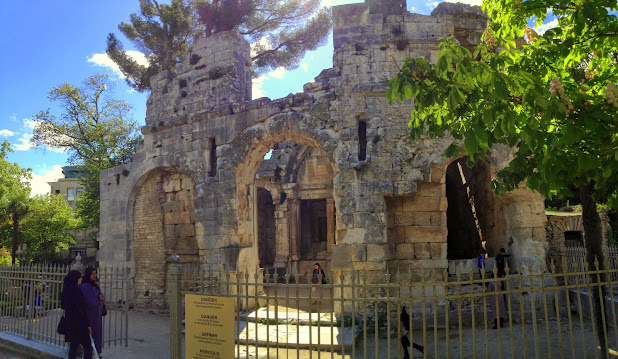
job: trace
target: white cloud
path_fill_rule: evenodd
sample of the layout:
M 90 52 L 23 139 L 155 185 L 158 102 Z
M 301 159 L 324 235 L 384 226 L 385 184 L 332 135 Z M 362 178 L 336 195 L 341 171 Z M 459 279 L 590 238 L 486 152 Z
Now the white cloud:
M 257 51 L 256 49 L 258 45 L 266 49 L 269 49 L 270 47 L 268 43 L 268 40 L 266 36 L 263 36 L 257 41 L 252 44 L 251 43 L 251 47 L 250 56 L 254 57 L 257 53 Z
M 32 188 L 31 195 L 44 194 L 50 192 L 50 187 L 48 182 L 58 181 L 56 180 L 64 177 L 62 173 L 62 167 L 59 165 L 55 165 L 50 169 L 44 168 L 41 174 L 37 174 L 33 173 L 30 183 Z
M 308 65 L 306 63 L 302 62 L 301 62 L 300 66 L 306 73 L 308 70 Z
M 431 9 L 432 9 L 436 8 L 439 3 L 440 2 L 435 1 L 433 2 L 427 2 L 426 5 L 428 7 Z
M 262 88 L 262 86 L 264 82 L 268 77 L 264 75 L 262 75 L 252 81 L 252 95 L 253 99 L 261 98 L 266 96 Z
M 0 137 L 10 137 L 14 135 L 15 133 L 9 130 L 5 129 L 1 130 L 0 131 Z
M 32 149 L 32 145 L 30 142 L 31 137 L 32 139 L 32 134 L 23 134 L 21 138 L 18 139 L 19 143 L 15 143 L 14 146 L 15 150 L 20 151 L 28 151 L 31 147 Z
M 535 28 L 535 30 L 539 35 L 543 35 L 546 31 L 552 28 L 554 28 L 558 26 L 558 19 L 554 19 L 546 23 L 545 23 Z
M 23 120 L 23 127 L 26 129 L 31 131 L 35 129 L 36 125 L 41 121 L 31 120 L 26 118 L 24 119 Z
M 36 126 L 40 121 L 35 120 L 31 120 L 25 117 L 22 121 L 22 128 L 21 137 L 17 139 L 17 143 L 13 143 L 14 149 L 18 151 L 26 151 L 30 150 L 33 146 L 30 141 L 33 136 L 33 131 Z M 67 149 L 61 148 L 44 147 L 48 151 L 60 153 L 65 153 Z M 20 133 L 14 133 L 16 135 Z
M 106 53 L 95 53 L 89 58 L 87 58 L 87 61 L 94 64 L 96 66 L 105 67 L 111 69 L 115 73 L 121 78 L 125 78 L 119 68 L 109 57 Z M 126 54 L 140 65 L 147 66 L 148 62 L 144 54 L 140 52 L 136 51 L 126 51 Z
M 281 79 L 285 76 L 286 72 L 286 69 L 282 67 L 279 67 L 273 71 L 269 72 L 268 75 L 273 78 Z

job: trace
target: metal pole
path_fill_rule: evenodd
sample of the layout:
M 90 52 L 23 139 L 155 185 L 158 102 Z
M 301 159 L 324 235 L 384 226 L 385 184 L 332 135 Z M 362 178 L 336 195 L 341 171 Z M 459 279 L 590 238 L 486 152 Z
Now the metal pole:
M 174 264 L 170 268 L 168 272 L 168 288 L 170 295 L 170 341 L 171 359 L 182 359 L 182 334 L 181 309 L 180 286 L 181 288 L 182 269 L 178 264 L 179 258 L 177 254 L 174 254 L 171 258 Z

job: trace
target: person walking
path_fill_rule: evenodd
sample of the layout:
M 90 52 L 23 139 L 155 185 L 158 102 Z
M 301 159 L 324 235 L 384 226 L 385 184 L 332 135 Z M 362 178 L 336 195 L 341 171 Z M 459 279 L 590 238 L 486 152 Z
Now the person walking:
M 318 284 L 320 281 L 320 275 L 321 277 L 321 282 L 322 284 L 326 284 L 326 278 L 324 272 L 319 263 L 315 263 L 311 282 L 312 284 L 312 297 L 317 299 L 318 295 Z M 316 304 L 318 300 L 314 300 L 311 304 Z
M 92 329 L 92 336 L 95 346 L 100 358 L 101 358 L 102 344 L 102 336 L 103 332 L 102 327 L 103 317 L 105 308 L 104 304 L 105 296 L 101 291 L 99 285 L 96 283 L 97 279 L 97 273 L 96 269 L 92 267 L 88 267 L 85 271 L 83 283 L 80 288 L 85 298 L 87 305 L 87 311 L 86 311 L 90 325 Z
M 61 296 L 61 307 L 64 311 L 66 326 L 65 340 L 70 342 L 69 349 L 68 359 L 76 359 L 78 346 L 82 345 L 84 354 L 83 359 L 92 359 L 92 350 L 90 338 L 91 329 L 86 312 L 87 305 L 86 300 L 80 288 L 82 281 L 81 273 L 73 269 L 65 276 Z
M 412 344 L 413 348 L 423 353 L 425 348 L 421 345 L 414 343 L 409 342 L 408 334 L 410 330 L 410 317 L 406 310 L 406 306 L 403 306 L 400 316 L 400 324 L 403 329 L 402 335 L 400 339 L 402 347 L 403 353 L 403 359 L 408 359 L 410 358 L 409 354 L 409 350 L 410 344 Z

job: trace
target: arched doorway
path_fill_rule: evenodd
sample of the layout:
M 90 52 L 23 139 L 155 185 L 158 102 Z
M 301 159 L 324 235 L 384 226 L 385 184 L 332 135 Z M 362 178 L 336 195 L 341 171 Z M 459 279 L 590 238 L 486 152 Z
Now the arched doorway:
M 199 261 L 199 251 L 195 235 L 194 192 L 194 183 L 190 176 L 174 168 L 160 168 L 151 172 L 138 182 L 135 197 L 133 209 L 133 243 L 132 247 L 135 271 L 134 286 L 138 306 L 150 306 L 164 308 L 167 304 L 165 295 L 167 270 L 170 264 L 170 258 L 175 252 L 179 254 L 182 263 L 195 263 Z
M 448 167 L 446 173 L 446 195 L 448 203 L 447 212 L 447 259 L 452 260 L 475 258 L 485 246 L 490 229 L 490 214 L 493 207 L 493 195 L 489 190 L 490 176 L 489 167 L 486 162 L 481 161 L 471 168 L 466 165 L 467 156 L 453 161 Z
M 257 187 L 256 199 L 258 223 L 257 229 L 258 237 L 258 256 L 263 267 L 281 273 L 305 274 L 311 270 L 314 262 L 320 262 L 325 268 L 329 267 L 329 250 L 335 239 L 335 209 L 333 197 L 333 169 L 329 159 L 323 149 L 294 141 L 285 141 L 271 145 L 270 150 L 257 169 L 252 185 Z

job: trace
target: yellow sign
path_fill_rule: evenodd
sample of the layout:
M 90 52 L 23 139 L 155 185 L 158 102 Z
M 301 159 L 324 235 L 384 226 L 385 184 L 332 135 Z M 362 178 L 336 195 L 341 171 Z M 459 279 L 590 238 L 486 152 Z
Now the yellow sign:
M 185 297 L 185 331 L 186 350 L 185 354 L 187 359 L 221 359 L 234 358 L 235 339 L 234 324 L 234 298 L 196 295 L 191 295 L 187 294 Z

